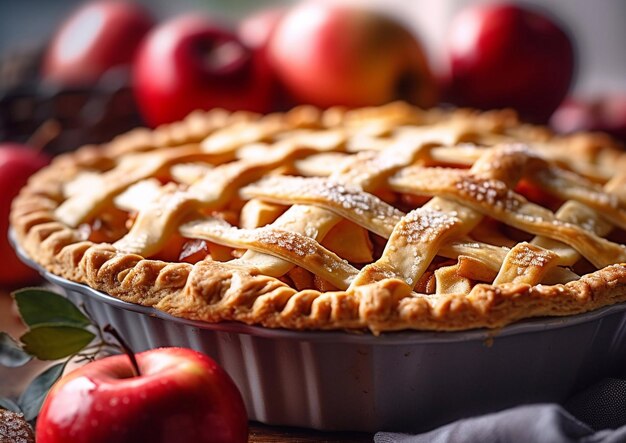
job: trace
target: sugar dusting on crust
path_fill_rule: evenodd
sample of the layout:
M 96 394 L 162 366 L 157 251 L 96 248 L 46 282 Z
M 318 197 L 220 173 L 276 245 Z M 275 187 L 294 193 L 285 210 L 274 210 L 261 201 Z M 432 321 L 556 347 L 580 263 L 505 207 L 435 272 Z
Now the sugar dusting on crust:
M 526 274 L 529 272 L 529 268 L 543 268 L 549 265 L 555 257 L 555 255 L 552 251 L 528 244 L 529 243 L 520 243 L 512 249 L 506 259 L 508 265 L 514 270 L 518 277 Z
M 467 197 L 480 203 L 484 203 L 497 209 L 504 210 L 514 211 L 520 207 L 523 203 L 522 199 L 509 189 L 503 181 L 492 179 L 481 179 L 468 175 L 457 182 L 455 186 L 460 192 L 462 196 Z
M 277 246 L 288 253 L 301 257 L 317 253 L 316 244 L 314 240 L 295 232 L 273 228 L 269 226 L 248 230 L 235 227 L 220 219 L 212 219 L 209 223 L 201 220 L 188 223 L 189 228 L 205 232 L 210 235 L 227 239 L 234 239 L 248 242 L 255 241 L 270 246 Z
M 309 178 L 286 176 L 267 177 L 257 184 L 251 186 L 252 191 L 257 185 L 264 193 L 281 195 L 290 192 L 308 196 L 318 196 L 339 206 L 344 209 L 353 211 L 359 215 L 366 215 L 370 218 L 377 218 L 383 220 L 402 217 L 403 213 L 392 206 L 383 202 L 376 197 L 363 191 L 359 186 L 345 184 L 335 181 L 317 177 Z
M 408 214 L 397 227 L 396 234 L 405 239 L 408 244 L 413 244 L 422 242 L 427 243 L 434 241 L 438 235 L 446 231 L 461 221 L 454 212 L 448 214 L 428 208 L 420 208 Z
M 510 263 L 517 266 L 526 267 L 545 267 L 551 260 L 553 254 L 549 251 L 535 247 L 531 248 L 528 244 L 520 244 L 515 247 L 515 253 L 511 259 Z
M 255 237 L 258 241 L 267 245 L 275 245 L 286 251 L 301 257 L 316 254 L 316 249 L 312 240 L 307 242 L 308 238 L 291 231 L 285 231 L 267 227 L 258 229 L 257 228 Z

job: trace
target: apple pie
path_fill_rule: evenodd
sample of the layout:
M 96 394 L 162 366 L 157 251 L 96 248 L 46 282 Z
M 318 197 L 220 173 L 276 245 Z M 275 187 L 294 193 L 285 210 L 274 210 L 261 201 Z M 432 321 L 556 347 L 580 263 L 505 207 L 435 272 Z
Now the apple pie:
M 36 174 L 14 202 L 10 219 L 18 243 L 28 256 L 50 272 L 126 301 L 152 307 L 178 317 L 209 322 L 235 321 L 275 328 L 369 330 L 375 333 L 394 330 L 456 330 L 499 327 L 527 317 L 573 315 L 626 300 L 626 156 L 608 136 L 597 134 L 555 135 L 545 128 L 523 124 L 512 111 L 479 112 L 465 109 L 419 109 L 401 102 L 378 107 L 357 109 L 298 107 L 286 113 L 265 115 L 217 110 L 193 113 L 183 121 L 150 130 L 141 128 L 120 136 L 105 145 L 87 146 L 56 158 L 50 166 Z

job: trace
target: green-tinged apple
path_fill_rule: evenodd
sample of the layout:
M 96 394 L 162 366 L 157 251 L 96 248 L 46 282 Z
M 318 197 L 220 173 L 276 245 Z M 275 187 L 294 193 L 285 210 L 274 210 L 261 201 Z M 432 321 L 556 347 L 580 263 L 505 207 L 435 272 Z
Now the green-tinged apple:
M 247 47 L 232 30 L 226 28 L 213 19 L 196 14 L 187 14 L 164 23 L 153 30 L 142 44 L 134 64 L 133 77 L 135 95 L 142 115 L 149 125 L 154 126 L 182 119 L 193 110 L 220 107 L 231 111 L 244 110 L 259 112 L 268 112 L 272 110 L 274 77 L 262 54 L 253 48 Z
M 12 200 L 26 183 L 29 177 L 39 169 L 48 164 L 50 159 L 47 155 L 29 147 L 18 143 L 5 142 L 0 144 L 0 263 L 0 286 L 6 287 L 32 283 L 37 280 L 38 274 L 33 270 L 22 263 L 17 257 L 8 240 L 9 217 Z
M 447 43 L 447 51 L 449 59 L 448 100 L 456 105 L 474 107 L 482 109 L 512 108 L 518 111 L 523 119 L 533 122 L 545 123 L 567 94 L 573 79 L 575 64 L 575 55 L 571 37 L 557 22 L 543 12 L 513 4 L 474 4 L 461 11 L 452 21 Z
M 180 348 L 161 348 L 137 354 L 136 358 L 140 374 L 136 375 L 128 355 L 113 356 L 94 361 L 73 371 L 58 381 L 48 393 L 37 421 L 36 436 L 38 443 L 137 443 L 141 442 L 160 443 L 192 442 L 197 443 L 220 442 L 228 443 L 247 442 L 248 430 L 246 410 L 239 391 L 227 373 L 206 355 L 190 349 Z
M 380 13 L 355 6 L 332 4 L 321 2 L 307 2 L 294 6 L 281 20 L 272 34 L 269 49 L 270 60 L 280 79 L 298 102 L 325 107 L 340 105 L 352 107 L 379 105 L 398 99 L 402 99 L 424 107 L 435 105 L 438 97 L 437 86 L 421 44 L 411 32 L 397 21 Z
M 100 0 L 87 3 L 79 8 L 62 24 L 50 43 L 45 53 L 42 70 L 42 76 L 47 82 L 68 86 L 82 86 L 94 84 L 108 70 L 119 66 L 130 65 L 141 41 L 154 23 L 150 13 L 143 7 L 136 3 L 118 0 L 106 1 Z

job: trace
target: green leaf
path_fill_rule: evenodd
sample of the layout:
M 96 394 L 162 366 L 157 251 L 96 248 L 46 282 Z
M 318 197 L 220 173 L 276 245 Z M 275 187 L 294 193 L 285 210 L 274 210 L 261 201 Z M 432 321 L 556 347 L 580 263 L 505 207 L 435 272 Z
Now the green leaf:
M 13 368 L 22 366 L 31 360 L 33 358 L 21 349 L 18 343 L 9 335 L 5 332 L 0 332 L 0 365 Z
M 66 324 L 40 324 L 32 328 L 19 338 L 24 345 L 24 350 L 30 354 L 42 360 L 54 360 L 71 356 L 83 349 L 94 339 L 95 335 L 82 327 L 70 326 Z
M 14 412 L 19 413 L 23 412 L 22 411 L 19 405 L 13 400 L 9 398 L 5 397 L 0 397 L 0 408 L 8 410 Z
M 26 288 L 13 293 L 16 302 L 21 316 L 24 321 L 28 326 L 33 327 L 41 324 L 56 323 L 84 327 L 92 324 L 91 320 L 87 317 L 71 302 L 64 297 L 51 291 L 39 288 Z
M 30 421 L 36 418 L 48 392 L 52 386 L 61 376 L 67 361 L 52 366 L 40 374 L 33 380 L 20 397 L 17 403 L 21 408 L 27 421 Z

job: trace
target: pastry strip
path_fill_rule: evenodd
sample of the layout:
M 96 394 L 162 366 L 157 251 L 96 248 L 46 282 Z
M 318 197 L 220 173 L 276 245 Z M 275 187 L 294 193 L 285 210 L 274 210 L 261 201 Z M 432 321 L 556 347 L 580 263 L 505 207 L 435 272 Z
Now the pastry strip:
M 395 228 L 379 260 L 363 268 L 353 283 L 351 287 L 366 285 L 387 278 L 401 279 L 411 287 L 415 285 L 439 250 L 445 243 L 465 235 L 473 229 L 483 218 L 482 213 L 465 205 L 463 201 L 450 201 L 439 196 L 433 198 L 422 207 L 410 212 Z M 482 173 L 491 180 L 490 175 L 498 177 L 507 173 L 490 166 L 492 162 L 499 161 L 502 167 L 508 169 L 517 169 L 518 163 L 526 161 L 525 148 L 510 147 L 506 146 L 498 150 L 486 152 L 473 166 L 470 173 Z M 436 187 L 450 187 L 459 180 L 464 179 L 467 174 L 460 170 L 445 169 L 445 173 L 435 181 L 431 176 L 419 177 L 418 183 L 423 183 Z M 510 181 L 515 179 L 515 174 L 508 174 Z M 394 183 L 393 176 L 388 182 Z M 403 176 L 402 171 L 395 176 Z
M 209 210 L 219 208 L 234 195 L 241 186 L 260 177 L 270 169 L 275 167 L 276 163 L 272 162 L 262 165 L 255 163 L 251 164 L 244 161 L 238 161 L 222 165 L 211 170 L 198 182 L 186 190 L 165 186 L 156 200 L 147 202 L 139 212 L 129 232 L 121 239 L 113 244 L 120 251 L 138 254 L 144 256 L 149 256 L 159 251 L 186 215 L 200 209 Z
M 523 242 L 512 248 L 507 255 L 498 274 L 493 283 L 495 285 L 507 283 L 511 283 L 535 285 L 540 283 L 549 270 L 557 264 L 558 255 L 553 252 L 525 242 Z
M 425 205 L 410 212 L 397 224 L 379 260 L 363 268 L 353 283 L 353 287 L 365 285 L 388 278 L 396 278 L 405 281 L 409 286 L 413 287 L 428 267 L 442 245 L 451 240 L 467 234 L 481 219 L 482 215 L 461 205 L 438 198 L 434 198 Z
M 605 221 L 599 213 L 581 203 L 573 201 L 568 201 L 556 212 L 557 219 L 580 226 L 589 231 L 594 233 L 599 236 L 606 236 L 612 231 L 613 226 Z M 561 262 L 566 265 L 572 265 L 580 259 L 580 253 L 566 244 L 546 237 L 538 236 L 531 241 L 534 244 L 557 252 L 561 258 Z M 620 174 L 609 181 L 604 187 L 605 192 L 615 198 L 619 199 L 622 194 L 622 185 L 626 174 Z
M 404 215 L 402 212 L 387 204 L 374 195 L 364 192 L 358 187 L 335 182 L 320 178 L 307 178 L 287 176 L 272 176 L 247 186 L 240 191 L 240 195 L 245 199 L 256 197 L 272 203 L 285 204 L 305 204 L 325 208 L 385 238 L 389 238 L 394 227 Z
M 365 191 L 374 190 L 384 184 L 390 175 L 400 169 L 413 163 L 433 146 L 444 144 L 456 144 L 465 137 L 464 130 L 451 131 L 448 124 L 419 130 L 419 135 L 402 137 L 380 152 L 361 152 L 355 155 L 351 161 L 342 164 L 342 168 L 330 176 L 337 181 L 361 187 Z M 272 226 L 301 233 L 320 241 L 328 230 L 338 222 L 341 218 L 324 209 L 300 205 L 295 205 L 275 221 Z M 291 267 L 289 263 L 265 256 L 253 251 L 247 251 L 241 259 L 232 260 L 231 264 L 247 267 L 252 266 L 265 272 L 288 272 Z M 324 218 L 323 222 L 319 222 L 318 218 Z M 361 110 L 360 115 L 368 112 Z M 350 114 L 354 117 L 360 114 Z M 454 120 L 450 125 L 455 125 Z
M 411 143 L 404 140 L 393 144 L 386 150 L 379 153 L 364 153 L 355 155 L 352 161 L 346 164 L 345 168 L 333 174 L 330 178 L 339 182 L 361 187 L 365 191 L 375 189 L 397 170 L 414 162 L 428 147 L 421 143 Z M 300 205 L 296 204 L 289 209 L 271 225 L 276 228 L 290 230 L 321 241 L 326 233 L 337 223 L 341 220 L 341 217 L 325 209 L 306 205 Z M 247 251 L 240 259 L 232 260 L 231 264 L 246 267 L 253 267 L 268 272 L 285 274 L 293 265 L 282 260 L 252 251 Z
M 250 122 L 239 122 L 215 131 L 202 141 L 201 147 L 204 152 L 215 154 L 234 154 L 237 149 L 242 146 L 250 143 L 271 141 L 272 137 L 282 131 L 290 128 L 284 120 L 275 115 L 268 115 L 256 121 Z
M 436 294 L 440 295 L 445 294 L 462 294 L 471 292 L 472 282 L 470 279 L 460 275 L 459 270 L 460 263 L 455 264 L 457 265 L 445 266 L 434 271 L 436 282 Z
M 58 207 L 55 212 L 55 216 L 62 222 L 71 227 L 75 227 L 98 213 L 103 207 L 112 202 L 113 198 L 133 184 L 145 179 L 159 175 L 159 172 L 168 167 L 175 162 L 198 161 L 196 160 L 214 161 L 219 158 L 213 155 L 208 155 L 200 151 L 197 146 L 184 146 L 186 147 L 173 148 L 128 156 L 121 161 L 114 169 L 103 173 L 98 177 L 99 183 L 93 182 L 87 187 L 82 187 L 80 192 L 75 193 Z
M 626 212 L 619 207 L 619 199 L 614 195 L 606 191 L 600 186 L 586 181 L 577 175 L 556 167 L 549 167 L 533 172 L 530 177 L 532 181 L 537 183 L 550 193 L 559 197 L 564 200 L 570 200 L 579 202 L 598 212 L 604 218 L 623 229 L 626 229 Z
M 326 280 L 340 289 L 346 289 L 357 274 L 358 270 L 311 238 L 294 232 L 281 230 L 269 227 L 253 229 L 238 229 L 217 218 L 210 218 L 202 220 L 197 220 L 182 225 L 179 230 L 185 237 L 205 239 L 215 243 L 235 248 L 245 248 L 257 251 L 277 257 L 299 266 Z
M 311 152 L 312 148 L 286 144 L 275 149 L 267 148 L 254 161 L 240 160 L 220 165 L 208 171 L 203 178 L 192 185 L 186 191 L 180 189 L 170 192 L 164 191 L 162 195 L 155 201 L 145 205 L 144 210 L 140 211 L 129 233 L 113 245 L 121 251 L 149 256 L 158 251 L 163 245 L 171 233 L 175 231 L 177 224 L 188 214 L 200 209 L 210 210 L 219 208 L 232 198 L 241 187 L 258 179 L 271 170 L 300 155 Z
M 573 247 L 597 267 L 601 268 L 617 262 L 626 261 L 626 250 L 623 246 L 604 239 L 578 226 L 558 220 L 552 212 L 540 206 L 527 201 L 524 197 L 510 190 L 505 183 L 499 180 L 475 177 L 471 174 L 461 178 L 451 176 L 449 181 L 416 182 L 405 175 L 397 176 L 390 179 L 390 183 L 393 189 L 402 192 L 415 192 L 420 194 L 435 195 L 459 202 L 511 226 L 539 236 L 544 236 L 558 240 Z

